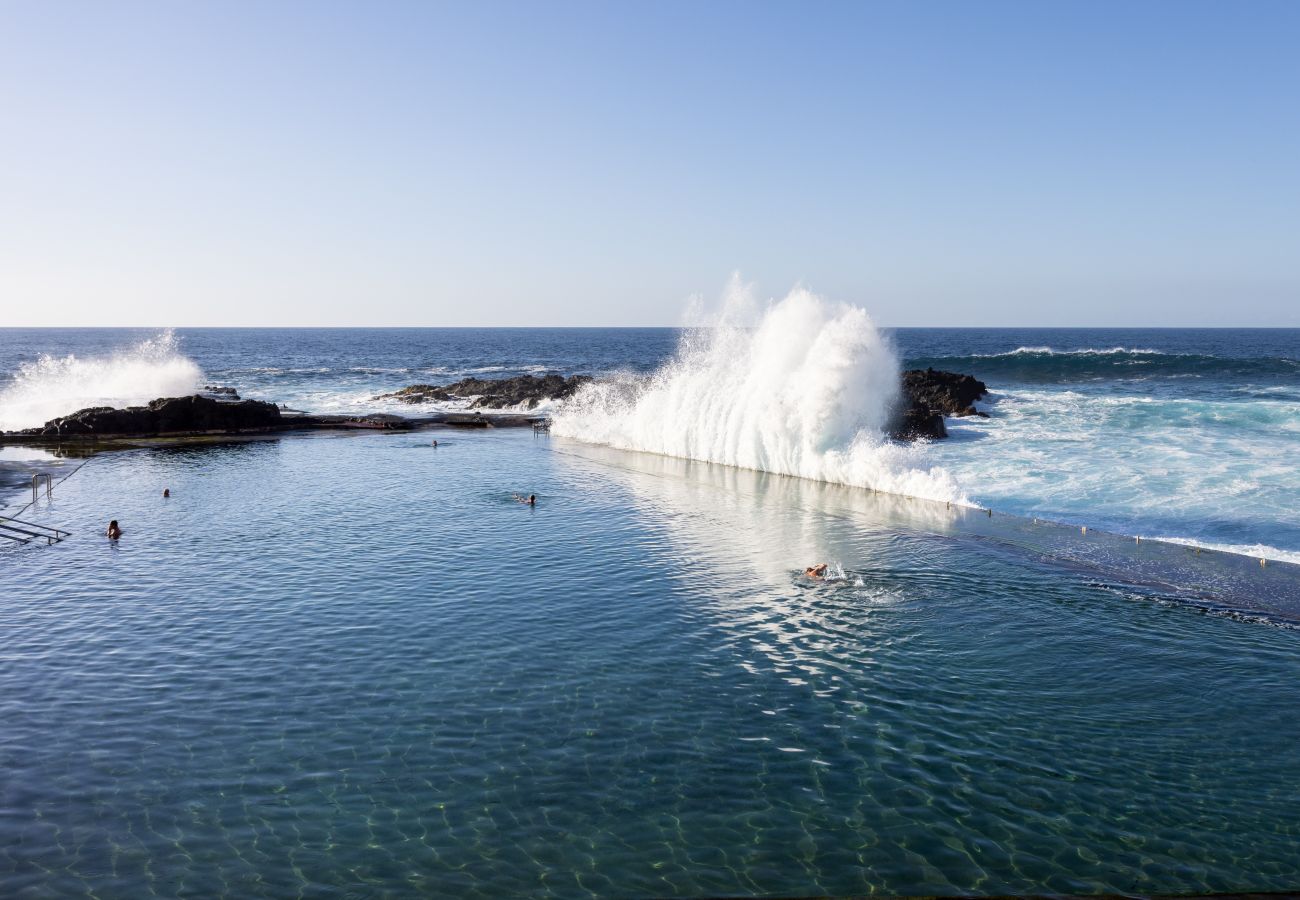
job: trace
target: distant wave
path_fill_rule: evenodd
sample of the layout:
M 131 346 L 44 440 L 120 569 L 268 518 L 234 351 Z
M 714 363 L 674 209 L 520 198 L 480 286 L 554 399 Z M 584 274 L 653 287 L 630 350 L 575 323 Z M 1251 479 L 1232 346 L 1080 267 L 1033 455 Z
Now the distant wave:
M 1244 378 L 1266 379 L 1300 376 L 1300 360 L 1289 357 L 1228 357 L 1200 354 L 1176 354 L 1153 349 L 1120 347 L 1061 350 L 1048 347 L 1022 346 L 1003 353 L 954 356 L 919 357 L 907 360 L 908 367 L 929 367 L 966 372 L 986 380 L 1026 383 L 1056 383 L 1115 379 L 1196 377 L 1237 379 Z
M 1166 355 L 1163 351 L 1152 349 L 1132 349 L 1121 347 L 1106 349 L 1087 348 L 1074 350 L 1055 350 L 1049 347 L 1038 346 L 1034 347 L 1022 346 L 1008 352 L 999 354 L 972 354 L 972 358 L 1001 358 L 1005 357 L 1046 355 L 1051 356 L 1069 356 Z
M 0 393 L 0 429 L 13 430 L 42 425 L 48 420 L 88 407 L 141 405 L 157 398 L 190 395 L 202 385 L 203 374 L 198 365 L 180 352 L 178 339 L 169 329 L 155 337 L 106 356 L 84 358 L 73 355 L 58 357 L 43 355 L 33 362 L 23 363 Z
M 923 446 L 901 446 L 884 438 L 887 415 L 898 391 L 898 363 L 892 350 L 862 308 L 826 301 L 801 288 L 763 310 L 753 327 L 744 314 L 755 305 L 743 289 L 733 282 L 723 314 L 711 326 L 685 333 L 675 357 L 650 376 L 625 375 L 587 385 L 555 416 L 556 433 L 594 443 L 932 499 L 965 502 L 955 482 L 945 471 L 928 466 Z

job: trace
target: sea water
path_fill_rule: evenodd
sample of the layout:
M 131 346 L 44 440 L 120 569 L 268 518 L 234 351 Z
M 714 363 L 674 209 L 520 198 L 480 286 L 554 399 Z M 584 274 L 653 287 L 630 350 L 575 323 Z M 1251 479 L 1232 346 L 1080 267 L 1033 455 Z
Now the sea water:
M 338 434 L 99 454 L 25 515 L 74 532 L 62 545 L 0 550 L 0 882 L 7 896 L 541 896 L 584 897 L 1283 890 L 1300 880 L 1300 725 L 1294 714 L 1298 632 L 1281 624 L 1208 613 L 1171 591 L 1138 588 L 955 524 L 947 507 L 824 483 L 612 449 L 526 431 L 437 433 Z M 820 584 L 800 574 L 822 560 L 843 576 Z M 109 517 L 126 529 L 117 543 L 98 536 Z M 514 491 L 537 494 L 535 509 L 512 500 Z
M 846 480 L 947 500 L 963 501 L 1009 513 L 1295 561 L 1300 560 L 1300 469 L 1292 461 L 1300 444 L 1300 329 L 898 329 L 883 332 L 897 367 L 933 367 L 970 373 L 986 381 L 993 394 L 981 407 L 991 418 L 949 419 L 950 439 L 923 447 L 879 449 Z M 554 371 L 612 377 L 655 373 L 679 363 L 680 329 L 203 329 L 168 332 L 122 329 L 0 329 L 0 428 L 28 427 L 85 406 L 141 403 L 215 384 L 233 386 L 243 395 L 320 413 L 376 411 L 416 414 L 423 408 L 375 397 L 413 383 L 445 383 L 469 376 L 498 377 Z M 836 398 L 846 398 L 853 417 L 872 417 L 861 405 L 889 390 L 880 379 L 848 365 L 832 379 L 759 360 L 751 367 L 759 373 L 772 367 L 784 381 L 752 388 L 787 390 L 792 406 L 815 419 L 840 416 Z M 798 450 L 811 475 L 838 474 L 819 447 L 806 454 L 790 436 L 810 429 L 786 423 L 728 431 L 725 442 L 747 433 L 786 447 L 786 471 L 801 471 L 788 457 Z M 721 415 L 708 407 L 731 400 L 725 379 L 710 380 L 682 378 L 684 411 L 699 419 Z M 841 322 L 824 307 L 805 311 L 796 329 L 834 335 L 863 325 Z M 692 430 L 669 420 L 668 429 L 642 449 L 682 450 Z M 838 450 L 852 445 L 852 421 L 820 432 Z M 806 357 L 821 359 L 809 342 Z

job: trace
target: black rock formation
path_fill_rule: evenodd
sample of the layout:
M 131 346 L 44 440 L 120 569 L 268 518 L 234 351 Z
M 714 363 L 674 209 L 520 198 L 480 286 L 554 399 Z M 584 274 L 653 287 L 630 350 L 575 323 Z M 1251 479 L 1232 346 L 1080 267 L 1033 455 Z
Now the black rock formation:
M 902 373 L 902 387 L 904 397 L 945 415 L 956 416 L 981 415 L 973 404 L 988 394 L 986 384 L 972 376 L 937 370 L 930 368 L 925 370 L 909 370 Z
M 395 399 L 414 404 L 473 398 L 470 408 L 500 408 L 524 405 L 528 409 L 533 409 L 543 400 L 556 400 L 569 398 L 583 385 L 593 380 L 589 375 L 574 375 L 566 378 L 554 372 L 541 376 L 525 375 L 507 379 L 489 379 L 469 378 L 446 385 L 416 384 L 391 393 L 379 395 L 374 399 Z
M 987 394 L 987 385 L 971 376 L 931 369 L 902 372 L 901 396 L 894 423 L 890 430 L 891 436 L 901 440 L 928 439 L 940 439 L 948 436 L 943 416 L 988 416 L 972 405 Z
M 99 407 L 83 409 L 66 416 L 51 420 L 41 427 L 25 430 L 19 434 L 57 437 L 96 436 L 129 436 L 270 430 L 291 426 L 283 420 L 275 404 L 256 400 L 222 401 L 198 395 L 184 397 L 156 399 L 145 406 L 122 409 Z
M 940 439 L 948 437 L 943 414 L 931 409 L 925 404 L 917 400 L 904 397 L 895 413 L 894 420 L 889 432 L 890 436 L 898 440 L 909 441 L 919 439 Z

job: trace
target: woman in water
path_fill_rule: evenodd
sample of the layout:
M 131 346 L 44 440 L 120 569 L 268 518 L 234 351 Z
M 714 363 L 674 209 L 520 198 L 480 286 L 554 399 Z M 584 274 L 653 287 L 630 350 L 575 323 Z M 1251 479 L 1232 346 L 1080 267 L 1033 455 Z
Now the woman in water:
M 111 540 L 116 540 L 121 536 L 122 532 L 117 520 L 112 520 L 109 524 L 106 533 Z

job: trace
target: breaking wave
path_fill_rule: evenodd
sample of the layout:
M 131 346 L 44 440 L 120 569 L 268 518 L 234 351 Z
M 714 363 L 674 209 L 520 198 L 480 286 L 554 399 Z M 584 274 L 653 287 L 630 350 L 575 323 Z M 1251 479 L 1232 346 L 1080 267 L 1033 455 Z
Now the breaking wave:
M 928 465 L 924 445 L 904 446 L 888 440 L 883 433 L 899 388 L 899 364 L 893 351 L 862 308 L 825 300 L 801 288 L 758 312 L 756 325 L 750 312 L 756 307 L 746 290 L 733 281 L 720 316 L 707 326 L 686 331 L 674 358 L 649 376 L 626 374 L 587 385 L 555 415 L 555 433 L 589 442 L 943 501 L 965 503 L 964 496 L 948 472 Z
M 10 382 L 0 390 L 0 430 L 14 430 L 42 425 L 49 420 L 87 407 L 140 405 L 161 397 L 181 396 L 194 393 L 202 383 L 203 373 L 195 362 L 180 352 L 178 338 L 169 330 L 109 356 L 82 358 L 71 354 L 64 357 L 43 355 L 33 362 L 22 363 Z

